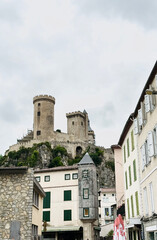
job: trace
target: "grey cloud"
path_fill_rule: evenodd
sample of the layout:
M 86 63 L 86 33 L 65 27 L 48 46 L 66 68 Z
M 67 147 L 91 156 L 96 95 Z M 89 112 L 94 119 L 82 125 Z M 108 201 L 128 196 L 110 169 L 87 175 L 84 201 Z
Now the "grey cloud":
M 10 22 L 10 24 L 15 24 L 13 23 L 19 24 L 19 21 L 21 20 L 20 13 L 20 9 L 21 11 L 23 6 L 23 2 L 22 0 L 20 1 L 17 0 L 13 1 L 9 1 L 1 0 L 0 3 L 0 21 Z
M 147 28 L 156 28 L 157 24 L 156 22 L 157 2 L 156 0 L 149 1 L 147 0 L 137 0 L 139 1 L 134 0 L 130 1 L 122 0 L 113 0 L 115 1 L 101 0 L 98 1 L 94 0 L 80 0 L 79 2 L 80 12 L 87 14 L 93 14 L 100 15 L 100 14 L 105 18 L 121 17 L 129 20 L 133 22 L 136 22 Z

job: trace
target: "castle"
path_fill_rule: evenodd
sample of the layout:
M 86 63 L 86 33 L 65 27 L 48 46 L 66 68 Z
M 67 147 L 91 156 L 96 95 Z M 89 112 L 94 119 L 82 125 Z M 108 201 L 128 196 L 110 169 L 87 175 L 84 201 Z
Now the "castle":
M 95 135 L 93 130 L 91 129 L 87 112 L 85 110 L 82 112 L 79 111 L 66 114 L 67 120 L 67 133 L 63 133 L 59 130 L 54 131 L 54 112 L 55 98 L 51 96 L 45 95 L 40 95 L 33 98 L 34 110 L 34 116 L 33 131 L 28 131 L 27 135 L 21 139 L 18 139 L 16 144 L 9 147 L 9 151 L 18 151 L 21 146 L 28 147 L 32 147 L 33 144 L 47 141 L 50 142 L 52 148 L 57 145 L 64 146 L 70 154 L 74 157 L 79 154 L 86 150 L 89 145 L 95 145 Z

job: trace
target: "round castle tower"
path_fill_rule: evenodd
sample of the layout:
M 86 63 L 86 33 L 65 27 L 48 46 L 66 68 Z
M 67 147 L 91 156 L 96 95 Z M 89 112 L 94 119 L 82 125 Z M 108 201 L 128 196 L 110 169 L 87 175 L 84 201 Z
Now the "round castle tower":
M 33 98 L 34 110 L 34 123 L 33 130 L 34 134 L 33 138 L 36 139 L 40 139 L 47 140 L 48 138 L 53 136 L 54 130 L 54 112 L 55 98 L 51 96 L 45 95 L 38 95 L 40 96 L 36 96 Z

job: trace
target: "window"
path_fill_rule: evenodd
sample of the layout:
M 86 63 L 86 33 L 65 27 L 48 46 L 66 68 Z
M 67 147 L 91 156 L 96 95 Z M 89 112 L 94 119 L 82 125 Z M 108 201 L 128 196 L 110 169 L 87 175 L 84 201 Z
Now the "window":
M 114 196 L 114 194 L 111 195 Z
M 70 201 L 71 199 L 71 190 L 65 190 L 64 193 L 64 201 Z
M 72 179 L 78 179 L 78 173 L 73 173 L 72 175 Z
M 71 215 L 71 210 L 64 210 L 64 221 L 71 221 L 72 220 Z
M 134 181 L 138 180 L 137 179 L 136 168 L 136 161 L 134 159 L 133 163 L 133 167 L 134 177 Z
M 38 236 L 38 226 L 37 226 L 33 224 L 32 225 L 32 236 Z
M 89 217 L 89 208 L 83 208 L 83 217 Z
M 72 121 L 72 125 L 74 125 L 74 121 Z
M 89 189 L 87 188 L 83 188 L 83 199 L 89 199 Z
M 124 144 L 124 164 L 126 161 L 126 149 Z
M 133 195 L 131 195 L 131 203 L 132 213 L 132 217 L 134 217 L 134 208 L 133 199 Z
M 39 106 L 42 104 L 38 103 L 38 107 Z
M 81 126 L 83 126 L 83 122 L 81 122 Z
M 50 208 L 50 199 L 51 197 L 50 192 L 46 192 L 46 195 L 44 199 L 43 200 L 43 208 Z
M 146 187 L 143 189 L 144 199 L 145 213 L 147 216 L 148 214 L 148 205 L 147 192 L 147 188 Z
M 155 207 L 154 206 L 154 202 L 153 189 L 152 183 L 153 182 L 149 183 L 150 192 L 150 196 L 151 202 L 152 213 L 154 213 Z
M 98 207 L 101 207 L 101 200 L 98 200 Z
M 128 185 L 127 176 L 127 170 L 125 173 L 125 181 L 126 189 L 128 189 Z
M 134 144 L 134 134 L 132 129 L 131 134 L 131 141 L 132 151 L 133 151 L 135 147 Z
M 136 212 L 138 216 L 139 214 L 139 205 L 138 196 L 138 192 L 136 190 L 135 194 L 136 206 Z
M 39 207 L 39 195 L 34 189 L 33 191 L 33 204 L 37 207 Z
M 41 135 L 41 131 L 39 129 L 37 132 L 37 136 Z
M 50 220 L 50 211 L 43 211 L 43 221 L 49 222 Z
M 154 110 L 155 106 L 155 96 L 153 95 L 145 95 L 144 101 L 145 105 L 145 109 L 146 113 L 147 113 Z
M 38 111 L 37 114 L 37 116 L 40 116 L 40 111 Z
M 70 174 L 65 174 L 65 180 L 70 180 Z
M 153 131 L 154 143 L 154 147 L 155 155 L 157 155 L 157 125 L 156 125 Z
M 83 178 L 87 178 L 88 176 L 88 170 L 83 170 L 82 172 L 82 176 Z
M 37 176 L 35 177 L 38 182 L 40 182 L 40 176 Z
M 45 176 L 44 179 L 45 182 L 49 182 L 50 180 L 50 176 Z
M 131 166 L 129 166 L 129 185 L 131 186 L 132 185 L 131 172 Z
M 127 157 L 131 156 L 130 155 L 129 144 L 129 137 L 127 140 Z
M 105 209 L 105 216 L 109 216 L 109 208 L 105 208 L 104 211 Z
M 128 219 L 130 219 L 130 212 L 129 199 L 127 199 L 127 205 L 128 215 Z

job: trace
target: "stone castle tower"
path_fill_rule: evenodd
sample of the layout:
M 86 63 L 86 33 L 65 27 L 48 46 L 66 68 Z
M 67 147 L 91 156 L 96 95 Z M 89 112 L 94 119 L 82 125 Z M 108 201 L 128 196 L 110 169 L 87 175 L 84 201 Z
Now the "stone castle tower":
M 40 95 L 33 98 L 34 110 L 34 117 L 33 134 L 33 138 L 36 139 L 45 139 L 48 137 L 46 136 L 52 137 L 54 134 L 54 112 L 55 98 L 54 98 L 51 96 L 44 95 Z
M 32 147 L 34 143 L 38 143 L 48 141 L 52 147 L 59 145 L 65 147 L 70 154 L 74 157 L 79 154 L 86 150 L 89 144 L 95 145 L 95 135 L 93 131 L 90 126 L 87 112 L 85 110 L 82 112 L 78 111 L 66 114 L 67 120 L 67 133 L 60 132 L 54 130 L 54 112 L 55 98 L 51 96 L 47 95 L 40 95 L 33 98 L 34 110 L 34 116 L 33 131 L 29 131 L 28 134 L 21 139 L 17 140 L 18 143 L 14 145 L 9 147 L 9 151 L 13 151 L 13 150 L 17 151 L 21 146 L 28 147 Z

